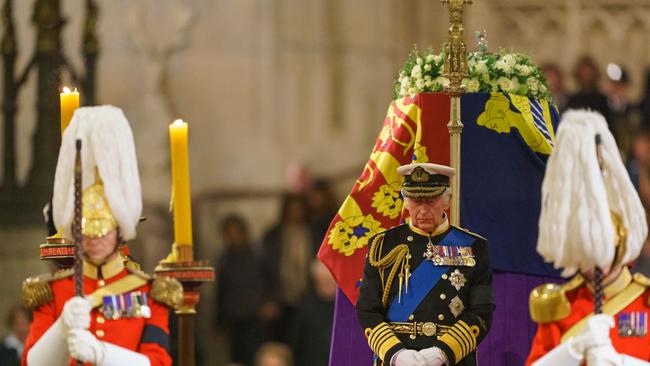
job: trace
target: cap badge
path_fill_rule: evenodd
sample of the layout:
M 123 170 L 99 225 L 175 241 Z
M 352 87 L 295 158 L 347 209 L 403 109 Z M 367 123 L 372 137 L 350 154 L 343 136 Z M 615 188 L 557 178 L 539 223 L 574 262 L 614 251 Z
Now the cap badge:
M 411 178 L 413 182 L 427 182 L 429 179 L 429 174 L 421 167 L 416 167 L 411 175 Z

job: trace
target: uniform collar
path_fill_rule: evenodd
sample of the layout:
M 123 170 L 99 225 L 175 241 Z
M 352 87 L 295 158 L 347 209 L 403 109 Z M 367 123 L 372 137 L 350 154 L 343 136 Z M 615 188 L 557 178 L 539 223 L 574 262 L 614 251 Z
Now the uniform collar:
M 632 280 L 632 275 L 628 267 L 624 266 L 622 269 L 620 274 L 612 281 L 604 287 L 603 292 L 605 298 L 610 298 L 614 296 L 623 290 L 629 285 Z M 590 283 L 586 286 L 588 286 L 589 290 L 594 291 L 594 286 Z
M 118 254 L 115 258 L 107 262 L 100 266 L 97 266 L 91 263 L 84 259 L 83 266 L 83 270 L 84 276 L 93 279 L 98 279 L 101 272 L 101 278 L 108 279 L 115 276 L 124 270 L 124 265 L 123 260 Z
M 446 213 L 443 213 L 443 220 L 441 224 L 432 232 L 430 233 L 420 229 L 414 226 L 411 222 L 410 218 L 409 217 L 408 223 L 410 230 L 420 235 L 428 237 L 431 237 L 439 235 L 446 231 L 449 227 L 449 222 Z

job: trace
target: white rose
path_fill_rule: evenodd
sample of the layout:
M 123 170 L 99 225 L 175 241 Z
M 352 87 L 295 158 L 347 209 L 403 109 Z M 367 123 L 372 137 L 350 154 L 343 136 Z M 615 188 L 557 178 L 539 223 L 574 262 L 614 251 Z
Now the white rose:
M 531 90 L 533 92 L 537 92 L 539 89 L 540 84 L 538 80 L 536 78 L 532 77 L 531 77 L 526 80 L 526 83 L 530 91 Z
M 423 61 L 424 60 L 420 57 L 419 56 L 416 60 L 416 64 L 418 65 L 422 65 Z
M 416 94 L 417 94 L 416 88 L 412 87 L 408 89 L 407 94 L 411 96 L 415 95 Z
M 450 80 L 448 78 L 441 76 L 437 77 L 434 81 L 444 87 L 446 87 L 450 84 Z
M 437 65 L 438 64 L 441 62 L 442 58 L 440 55 L 435 55 L 434 57 L 434 61 Z
M 497 83 L 499 87 L 502 91 L 507 92 L 512 88 L 512 83 L 511 79 L 503 77 L 500 77 L 497 81 Z
M 406 79 L 405 79 L 401 82 L 400 87 L 400 88 L 407 89 L 410 85 L 410 80 Z
M 478 79 L 474 78 L 472 78 L 465 83 L 468 92 L 478 92 L 480 88 L 480 83 Z
M 426 62 L 429 63 L 434 62 L 435 58 L 436 57 L 432 54 L 426 56 Z
M 514 93 L 515 92 L 519 89 L 521 85 L 518 80 L 519 79 L 512 77 L 514 78 L 510 79 L 511 82 L 510 89 L 506 91 Z
M 487 74 L 488 72 L 487 61 L 483 60 L 478 62 L 477 62 L 475 66 L 475 71 L 480 74 Z
M 405 87 L 401 87 L 399 92 L 399 96 L 402 97 L 406 95 L 407 91 Z
M 507 63 L 510 67 L 514 67 L 516 65 L 516 61 L 515 57 L 511 54 L 507 54 L 502 57 L 502 60 Z
M 431 64 L 427 64 L 429 63 L 425 64 L 423 68 L 424 68 L 425 71 L 431 71 L 432 67 Z
M 420 76 L 422 71 L 420 65 L 415 65 L 411 71 L 411 77 L 415 77 Z
M 434 83 L 431 79 L 425 81 L 425 86 L 429 89 L 431 89 Z
M 510 74 L 512 72 L 512 68 L 505 59 L 499 59 L 495 64 L 495 68 L 502 71 L 506 74 Z
M 515 69 L 517 69 L 521 75 L 526 76 L 530 75 L 532 71 L 532 69 L 530 66 L 526 65 L 517 65 L 516 64 Z
M 424 79 L 420 78 L 416 80 L 415 85 L 418 90 L 423 90 L 425 83 Z

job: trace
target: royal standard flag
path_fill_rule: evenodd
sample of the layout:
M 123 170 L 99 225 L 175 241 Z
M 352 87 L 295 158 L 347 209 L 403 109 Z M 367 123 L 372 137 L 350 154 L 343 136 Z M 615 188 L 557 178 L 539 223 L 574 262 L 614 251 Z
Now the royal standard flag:
M 488 238 L 492 265 L 495 270 L 542 275 L 552 275 L 556 272 L 541 260 L 535 250 L 542 181 L 546 159 L 552 150 L 558 112 L 551 103 L 503 93 L 474 93 L 464 95 L 461 100 L 461 119 L 464 124 L 461 149 L 461 225 Z M 390 105 L 381 131 L 368 161 L 332 223 L 317 255 L 332 272 L 340 288 L 352 304 L 356 304 L 369 237 L 404 222 L 400 189 L 403 178 L 395 172 L 398 166 L 414 162 L 430 162 L 449 165 L 450 140 L 448 128 L 450 97 L 440 93 L 424 93 L 395 100 Z

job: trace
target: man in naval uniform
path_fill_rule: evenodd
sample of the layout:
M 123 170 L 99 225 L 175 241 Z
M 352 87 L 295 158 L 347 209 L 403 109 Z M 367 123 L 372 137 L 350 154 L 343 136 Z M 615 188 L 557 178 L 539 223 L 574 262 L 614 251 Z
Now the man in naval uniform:
M 399 167 L 397 172 L 405 178 L 402 188 L 403 202 L 411 217 L 409 222 L 376 235 L 371 239 L 357 306 L 358 318 L 378 365 L 397 366 L 476 365 L 476 348 L 489 331 L 493 311 L 492 276 L 485 239 L 464 229 L 450 225 L 445 211 L 449 208 L 451 196 L 449 181 L 456 169 L 431 163 L 416 163 Z
M 530 295 L 530 316 L 539 325 L 525 366 L 577 366 L 585 363 L 589 366 L 648 366 L 650 358 L 650 335 L 648 331 L 648 316 L 650 312 L 650 279 L 639 273 L 631 274 L 628 264 L 637 258 L 645 242 L 648 230 L 644 208 L 621 160 L 618 148 L 604 118 L 595 112 L 579 111 L 567 111 L 563 116 L 557 135 L 555 149 L 548 162 L 542 189 L 543 201 L 537 250 L 547 261 L 564 270 L 563 275 L 574 277 L 564 284 L 546 284 L 538 287 Z M 603 296 L 602 314 L 594 315 L 596 286 L 595 267 L 601 268 L 604 276 L 602 280 Z M 595 135 L 600 140 L 597 147 Z
M 182 299 L 182 287 L 176 280 L 164 278 L 152 278 L 136 269 L 126 267 L 124 258 L 118 254 L 118 246 L 122 241 L 134 238 L 142 208 L 140 184 L 132 132 L 121 110 L 111 106 L 79 108 L 64 134 L 55 176 L 54 191 L 54 219 L 58 230 L 70 234 L 74 210 L 74 183 L 75 140 L 82 139 L 83 183 L 82 207 L 83 261 L 83 290 L 85 297 L 75 296 L 74 273 L 72 269 L 60 271 L 52 275 L 27 279 L 23 285 L 24 303 L 33 309 L 34 319 L 25 345 L 22 366 L 59 366 L 76 364 L 76 360 L 99 366 L 168 366 L 172 364 L 169 349 L 168 307 L 177 306 Z

